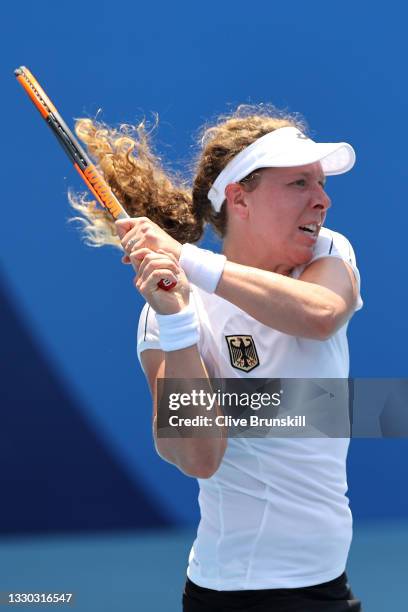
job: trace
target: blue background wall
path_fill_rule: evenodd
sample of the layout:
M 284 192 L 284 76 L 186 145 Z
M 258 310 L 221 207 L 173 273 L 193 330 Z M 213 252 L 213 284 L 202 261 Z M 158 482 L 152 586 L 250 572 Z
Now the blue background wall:
M 186 2 L 143 4 L 122 0 L 115 2 L 59 2 L 53 9 L 26 2 L 2 8 L 7 31 L 1 40 L 3 127 L 1 266 L 1 401 L 0 456 L 3 499 L 0 512 L 0 532 L 9 533 L 83 530 L 194 524 L 197 519 L 196 484 L 156 457 L 151 438 L 151 411 L 148 390 L 137 361 L 135 346 L 136 327 L 142 302 L 133 289 L 130 269 L 121 265 L 119 251 L 84 247 L 75 228 L 66 222 L 71 215 L 66 196 L 68 187 L 83 190 L 80 180 L 12 74 L 15 67 L 27 64 L 71 127 L 74 117 L 99 115 L 106 123 L 137 122 L 154 110 L 161 118 L 156 140 L 158 152 L 178 169 L 185 169 L 194 151 L 194 135 L 203 122 L 244 102 L 268 102 L 304 114 L 316 139 L 350 141 L 357 149 L 358 163 L 350 174 L 329 179 L 328 190 L 333 202 L 326 225 L 347 235 L 354 245 L 361 274 L 365 307 L 352 321 L 349 331 L 353 376 L 405 377 L 407 334 L 405 269 L 408 217 L 406 205 L 406 23 L 402 5 L 361 3 L 291 2 Z M 349 459 L 350 491 L 355 519 L 408 518 L 408 489 L 404 486 L 407 440 L 354 440 Z

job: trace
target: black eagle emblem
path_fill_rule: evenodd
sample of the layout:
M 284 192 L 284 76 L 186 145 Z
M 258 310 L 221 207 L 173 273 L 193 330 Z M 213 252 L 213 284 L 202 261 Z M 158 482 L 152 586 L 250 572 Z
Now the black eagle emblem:
M 230 335 L 225 336 L 228 346 L 231 364 L 233 367 L 245 372 L 249 372 L 259 365 L 259 360 L 254 341 L 251 335 Z

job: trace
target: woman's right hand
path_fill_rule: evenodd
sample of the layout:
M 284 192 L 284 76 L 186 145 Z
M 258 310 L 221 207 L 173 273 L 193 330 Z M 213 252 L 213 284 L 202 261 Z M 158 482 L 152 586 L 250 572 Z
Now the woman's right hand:
M 138 249 L 134 248 L 129 256 L 133 267 L 137 273 L 134 279 L 134 285 L 145 299 L 158 314 L 175 314 L 184 308 L 189 305 L 190 286 L 187 278 L 174 255 L 163 250 L 154 251 L 145 247 Z M 177 283 L 173 289 L 166 291 L 158 287 L 158 283 L 162 279 Z

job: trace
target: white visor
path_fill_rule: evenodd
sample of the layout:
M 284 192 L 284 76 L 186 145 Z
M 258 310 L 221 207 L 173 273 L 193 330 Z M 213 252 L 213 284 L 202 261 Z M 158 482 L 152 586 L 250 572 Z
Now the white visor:
M 218 176 L 210 190 L 208 196 L 215 210 L 219 211 L 225 199 L 225 188 L 229 184 L 238 182 L 255 170 L 268 167 L 294 167 L 306 165 L 320 161 L 325 175 L 333 175 L 345 173 L 353 167 L 356 158 L 354 150 L 350 144 L 344 142 L 336 143 L 317 143 L 307 137 L 295 127 L 283 127 L 269 133 L 258 139 L 234 157 Z

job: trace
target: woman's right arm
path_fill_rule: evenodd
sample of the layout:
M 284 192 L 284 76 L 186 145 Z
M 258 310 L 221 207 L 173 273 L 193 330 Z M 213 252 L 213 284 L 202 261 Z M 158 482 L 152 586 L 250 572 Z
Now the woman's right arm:
M 196 343 L 189 345 L 190 335 L 186 347 L 169 350 L 146 349 L 141 354 L 142 363 L 150 388 L 153 400 L 153 431 L 156 448 L 161 457 L 176 466 L 187 475 L 199 478 L 209 478 L 217 471 L 227 446 L 226 427 L 212 427 L 212 437 L 203 436 L 203 429 L 190 427 L 191 437 L 182 437 L 166 438 L 158 435 L 157 420 L 161 400 L 157 396 L 157 379 L 177 379 L 179 388 L 184 392 L 191 392 L 191 380 L 200 379 L 200 389 L 212 393 L 208 375 Z M 167 315 L 177 314 L 186 309 L 190 300 L 190 284 L 174 256 L 163 251 L 153 252 L 149 249 L 134 249 L 130 258 L 137 275 L 134 282 L 137 289 L 164 323 Z M 176 287 L 170 291 L 165 291 L 157 287 L 160 279 L 177 282 Z M 194 415 L 210 416 L 205 406 L 195 406 Z M 184 390 L 182 380 L 186 380 Z M 164 410 L 168 411 L 168 407 L 164 406 Z M 183 337 L 180 342 L 183 346 Z M 175 323 L 170 323 L 169 328 Z
M 226 433 L 224 427 L 214 431 L 214 437 L 201 437 L 198 429 L 191 428 L 191 437 L 171 438 L 165 438 L 157 435 L 157 412 L 158 408 L 157 383 L 157 378 L 176 379 L 187 379 L 186 392 L 188 391 L 188 380 L 201 378 L 200 389 L 204 389 L 208 375 L 196 345 L 182 349 L 166 352 L 159 350 L 147 349 L 141 353 L 141 359 L 149 384 L 153 400 L 153 433 L 157 452 L 162 458 L 178 467 L 181 471 L 190 476 L 198 478 L 209 478 L 216 472 L 221 462 L 226 449 L 227 443 Z M 208 413 L 204 407 L 195 409 L 194 416 L 201 414 L 208 417 Z M 212 391 L 208 382 L 208 392 Z

